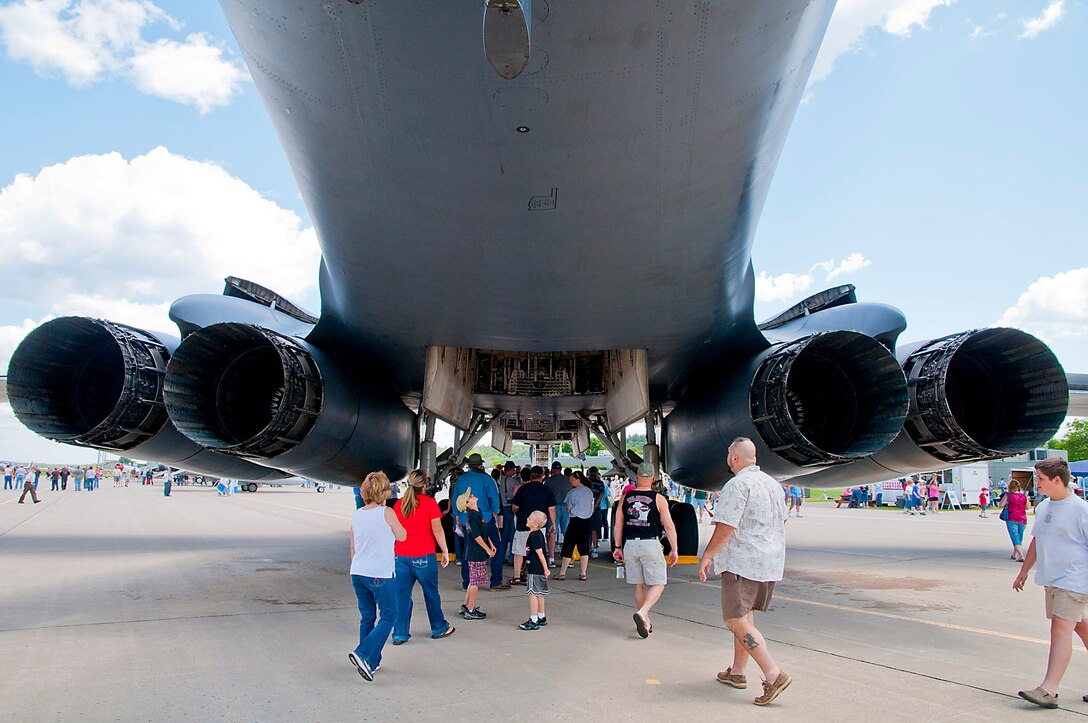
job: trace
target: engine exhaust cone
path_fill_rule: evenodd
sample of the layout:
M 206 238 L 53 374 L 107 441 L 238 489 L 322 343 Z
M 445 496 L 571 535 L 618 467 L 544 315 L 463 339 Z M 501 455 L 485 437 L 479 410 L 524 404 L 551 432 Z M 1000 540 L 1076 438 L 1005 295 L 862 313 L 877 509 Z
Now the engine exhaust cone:
M 906 432 L 919 447 L 938 459 L 948 462 L 960 462 L 1007 457 L 1041 445 L 1048 441 L 1064 421 L 1068 406 L 1069 393 L 1067 376 L 1054 354 L 1043 342 L 1018 329 L 993 328 L 963 332 L 926 343 L 909 355 L 903 365 L 910 385 L 910 413 L 905 425 Z
M 9 364 L 7 386 L 9 401 L 18 419 L 30 430 L 44 437 L 69 444 L 122 451 L 130 449 L 155 436 L 169 420 L 162 402 L 164 373 L 169 357 L 168 349 L 159 339 L 142 330 L 107 321 L 82 317 L 62 317 L 45 323 L 30 333 L 17 348 Z
M 269 330 L 246 324 L 224 323 L 210 326 L 190 334 L 176 351 L 167 370 L 164 397 L 171 418 L 180 431 L 191 440 L 209 448 L 241 455 L 268 459 L 296 447 L 311 431 L 322 408 L 323 390 L 321 375 L 311 355 L 293 339 Z
M 895 359 L 882 345 L 867 335 L 846 331 L 835 331 L 810 336 L 785 344 L 770 354 L 757 369 L 750 392 L 751 416 L 758 432 L 771 451 L 802 467 L 840 464 L 871 455 L 891 442 L 901 429 L 908 407 L 907 389 L 903 373 Z

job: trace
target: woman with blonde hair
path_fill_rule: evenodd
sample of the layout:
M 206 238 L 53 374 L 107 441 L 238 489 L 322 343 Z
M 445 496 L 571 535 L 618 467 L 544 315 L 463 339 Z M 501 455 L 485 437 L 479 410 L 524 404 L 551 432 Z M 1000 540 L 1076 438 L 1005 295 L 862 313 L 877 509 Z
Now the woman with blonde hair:
M 441 565 L 444 569 L 449 563 L 449 555 L 439 507 L 434 499 L 424 494 L 428 479 L 424 471 L 418 469 L 408 473 L 406 493 L 392 507 L 399 523 L 406 529 L 407 537 L 394 545 L 397 607 L 397 618 L 392 637 L 394 645 L 401 645 L 410 639 L 410 627 L 413 608 L 413 591 L 416 581 L 421 586 L 427 611 L 432 639 L 441 639 L 453 634 L 455 630 L 444 617 L 438 586 L 438 562 L 436 558 L 436 547 L 441 550 Z
M 396 621 L 397 613 L 394 574 L 394 544 L 406 538 L 406 532 L 393 510 L 384 505 L 391 492 L 389 478 L 382 472 L 369 473 L 360 486 L 360 494 L 365 504 L 354 512 L 351 525 L 351 580 L 357 598 L 360 615 L 359 644 L 348 656 L 360 676 L 369 682 L 380 667 L 382 650 Z

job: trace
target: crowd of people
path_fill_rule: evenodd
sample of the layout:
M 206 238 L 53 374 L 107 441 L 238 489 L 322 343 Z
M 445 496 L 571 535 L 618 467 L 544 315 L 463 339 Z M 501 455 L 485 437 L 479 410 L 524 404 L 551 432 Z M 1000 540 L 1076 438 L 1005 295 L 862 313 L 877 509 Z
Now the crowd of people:
M 132 464 L 119 461 L 111 465 L 38 465 L 34 463 L 22 464 L 6 462 L 0 465 L 3 474 L 5 490 L 23 491 L 18 502 L 25 503 L 25 497 L 30 496 L 34 503 L 39 503 L 39 485 L 49 481 L 49 492 L 83 491 L 92 492 L 98 490 L 103 482 L 111 481 L 114 488 L 134 485 L 153 485 L 157 480 L 162 482 L 165 496 L 169 496 L 173 485 L 197 484 L 202 485 L 221 485 L 222 481 L 215 478 L 178 471 L 153 465 L 136 466 Z
M 594 467 L 585 473 L 553 464 L 548 475 L 541 466 L 518 467 L 511 461 L 489 475 L 481 455 L 473 454 L 466 459 L 467 469 L 453 468 L 447 512 L 453 516 L 464 598 L 457 614 L 466 622 L 489 619 L 479 604 L 479 590 L 500 591 L 524 585 L 529 617 L 516 625 L 520 631 L 538 631 L 550 625 L 545 603 L 550 580 L 564 580 L 577 552 L 580 561 L 578 580 L 588 579 L 588 561 L 597 555 L 597 541 L 610 538 L 617 574 L 632 586 L 634 605 L 631 613 L 636 635 L 645 640 L 653 633 L 652 611 L 668 583 L 668 568 L 678 562 L 676 529 L 670 514 L 668 497 L 652 463 L 641 463 L 633 478 L 614 491 Z M 444 616 L 438 585 L 438 570 L 451 562 L 439 502 L 427 494 L 430 483 L 422 469 L 410 472 L 404 494 L 389 506 L 393 486 L 382 472 L 369 473 L 357 489 L 357 507 L 350 526 L 351 580 L 360 612 L 358 643 L 347 657 L 363 680 L 372 681 L 382 665 L 384 645 L 391 635 L 394 647 L 411 640 L 412 592 L 417 582 L 422 587 L 431 639 L 449 638 L 457 630 Z M 716 679 L 735 688 L 746 688 L 745 665 L 753 657 L 764 675 L 763 692 L 753 702 L 766 706 L 792 682 L 768 653 L 766 642 L 754 624 L 753 611 L 766 611 L 784 567 L 786 507 L 776 482 L 757 468 L 753 442 L 739 437 L 730 448 L 729 465 L 738 475 L 715 499 L 711 513 L 716 529 L 699 566 L 704 581 L 710 569 L 721 578 L 723 616 L 735 639 L 733 664 Z M 608 523 L 611 493 L 618 492 L 613 519 Z M 504 582 L 502 571 L 507 560 L 514 570 L 511 578 Z
M 549 626 L 545 603 L 550 580 L 564 579 L 576 549 L 582 560 L 580 579 L 586 579 L 588 558 L 597 550 L 589 540 L 591 533 L 610 534 L 619 575 L 634 587 L 634 631 L 645 640 L 654 630 L 651 612 L 668 584 L 668 567 L 677 563 L 677 534 L 654 466 L 645 462 L 619 494 L 612 527 L 606 531 L 596 519 L 607 486 L 592 469 L 589 475 L 553 466 L 549 477 L 539 465 L 520 470 L 512 462 L 488 475 L 481 456 L 473 454 L 466 461 L 468 468 L 451 475 L 450 514 L 454 515 L 465 596 L 458 613 L 466 622 L 488 619 L 478 603 L 480 588 L 495 591 L 525 585 L 530 616 L 516 628 L 532 632 Z M 728 465 L 735 475 L 715 498 L 710 512 L 714 530 L 699 561 L 699 579 L 706 581 L 711 574 L 720 578 L 722 617 L 732 636 L 732 664 L 715 676 L 720 683 L 740 690 L 748 687 L 746 668 L 753 658 L 762 675 L 762 693 L 753 700 L 758 706 L 772 703 L 793 681 L 770 654 L 767 641 L 756 626 L 755 613 L 768 611 L 775 585 L 784 575 L 786 519 L 801 512 L 801 496 L 759 470 L 754 443 L 739 437 L 729 446 Z M 380 472 L 369 474 L 358 489 L 362 502 L 352 519 L 351 576 L 360 611 L 359 643 L 348 657 L 360 676 L 371 682 L 381 666 L 383 646 L 392 632 L 394 646 L 411 639 L 412 590 L 417 581 L 423 588 L 432 639 L 447 638 L 456 631 L 443 615 L 436 570 L 450 564 L 440 505 L 429 495 L 427 474 L 418 469 L 409 475 L 407 491 L 391 508 L 385 504 L 391 493 L 390 481 Z M 1074 633 L 1088 646 L 1088 503 L 1071 492 L 1068 464 L 1061 459 L 1038 461 L 1035 470 L 1041 497 L 1031 544 L 1023 551 L 1028 497 L 1015 481 L 997 501 L 1014 547 L 1011 558 L 1022 565 L 1012 587 L 1022 591 L 1030 569 L 1036 568 L 1036 583 L 1046 589 L 1046 613 L 1051 622 L 1051 648 L 1046 675 L 1040 685 L 1018 695 L 1042 707 L 1057 707 L 1057 687 L 1069 663 Z M 926 480 L 905 493 L 923 500 L 921 513 L 933 509 L 935 480 Z M 508 582 L 502 581 L 502 565 L 508 555 L 515 573 Z M 553 575 L 557 548 L 561 562 Z

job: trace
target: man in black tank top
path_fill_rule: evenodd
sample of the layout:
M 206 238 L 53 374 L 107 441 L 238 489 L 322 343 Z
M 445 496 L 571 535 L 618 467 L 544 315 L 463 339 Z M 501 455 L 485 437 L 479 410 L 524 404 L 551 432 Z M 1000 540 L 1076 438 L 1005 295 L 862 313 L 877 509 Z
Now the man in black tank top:
M 635 488 L 625 493 L 618 508 L 614 527 L 615 545 L 614 557 L 625 564 L 627 583 L 635 585 L 635 603 L 637 609 L 633 616 L 638 634 L 645 639 L 652 630 L 649 618 L 650 611 L 660 598 L 667 581 L 667 567 L 660 541 L 663 532 L 672 546 L 667 565 L 675 565 L 678 560 L 676 531 L 669 511 L 667 497 L 651 488 L 657 474 L 653 464 L 645 462 L 639 466 Z

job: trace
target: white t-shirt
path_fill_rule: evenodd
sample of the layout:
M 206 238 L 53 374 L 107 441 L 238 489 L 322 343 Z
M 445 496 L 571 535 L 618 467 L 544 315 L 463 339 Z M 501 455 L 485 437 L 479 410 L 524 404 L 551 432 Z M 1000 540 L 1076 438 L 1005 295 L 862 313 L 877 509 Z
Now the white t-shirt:
M 1031 532 L 1035 538 L 1037 558 L 1035 580 L 1038 585 L 1055 587 L 1077 593 L 1088 594 L 1088 502 L 1074 495 L 1062 500 L 1047 499 L 1040 503 L 1035 510 L 1036 518 Z
M 734 526 L 735 531 L 727 544 L 713 559 L 713 574 L 730 572 L 753 581 L 777 581 L 782 579 L 785 559 L 785 521 L 788 515 L 781 486 L 770 476 L 760 471 L 758 466 L 752 465 L 741 470 L 720 492 L 713 514 L 713 523 Z
M 394 552 L 395 536 L 384 516 L 386 507 L 382 505 L 371 509 L 360 508 L 355 511 L 352 518 L 352 532 L 356 549 L 351 563 L 350 574 L 376 578 L 394 578 L 395 557 Z

